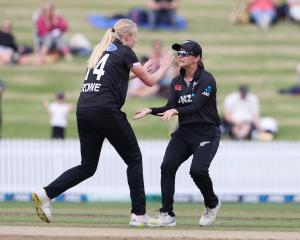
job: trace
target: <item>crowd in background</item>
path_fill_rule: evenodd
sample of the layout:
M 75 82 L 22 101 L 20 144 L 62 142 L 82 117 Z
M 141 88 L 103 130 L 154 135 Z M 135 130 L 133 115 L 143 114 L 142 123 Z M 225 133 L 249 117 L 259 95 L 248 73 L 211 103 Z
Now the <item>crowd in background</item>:
M 34 12 L 32 17 L 34 33 L 33 40 L 33 47 L 19 44 L 16 40 L 12 21 L 7 19 L 2 22 L 0 33 L 0 65 L 11 64 L 43 64 L 55 62 L 62 58 L 70 62 L 75 54 L 84 57 L 89 56 L 92 50 L 92 45 L 86 37 L 79 33 L 72 36 L 68 42 L 65 35 L 68 31 L 69 25 L 61 12 L 50 1 L 46 1 L 38 10 Z M 237 140 L 251 139 L 272 140 L 278 131 L 277 122 L 272 118 L 261 118 L 259 110 L 259 99 L 250 91 L 248 86 L 244 85 L 239 87 L 237 92 L 231 94 L 225 98 L 224 105 L 224 115 L 221 128 L 223 134 Z M 267 29 L 281 19 L 285 19 L 300 25 L 300 0 L 289 0 L 285 1 L 267 0 L 243 0 L 237 2 L 236 6 L 233 11 L 230 18 L 232 22 L 237 24 L 253 22 L 262 29 Z M 152 87 L 145 86 L 137 77 L 130 82 L 128 93 L 128 97 L 141 98 L 147 98 L 160 97 L 167 98 L 169 93 L 169 86 L 173 78 L 179 71 L 177 64 L 175 62 L 159 83 Z M 53 138 L 65 138 L 64 130 L 67 125 L 67 119 L 72 107 L 70 104 L 64 103 L 64 97 L 63 93 L 58 93 L 55 98 L 55 102 L 50 104 L 46 101 L 44 104 L 50 115 L 50 120 Z M 174 24 L 174 18 L 179 6 L 179 0 L 147 0 L 146 4 L 148 8 L 148 16 L 153 30 L 160 23 Z M 143 65 L 149 59 L 154 59 L 154 64 L 152 70 L 154 72 L 158 69 L 160 60 L 164 54 L 162 41 L 154 40 L 151 44 L 151 54 L 141 56 L 140 61 Z M 299 79 L 299 83 L 287 89 L 282 89 L 278 91 L 283 94 L 300 94 L 300 64 L 297 68 Z M 3 93 L 5 84 L 1 81 L 0 88 L 0 100 Z M 52 123 L 59 119 L 59 127 Z M 0 129 L 1 127 L 1 104 L 0 106 Z M 136 16 L 132 15 L 133 20 Z
M 300 0 L 289 0 L 285 1 L 275 0 L 238 0 L 230 16 L 230 20 L 235 24 L 240 24 L 253 23 L 263 30 L 267 30 L 271 26 L 282 20 L 286 20 L 296 24 L 300 24 Z
M 3 21 L 0 33 L 0 65 L 9 64 L 43 64 L 57 62 L 61 57 L 68 61 L 72 60 L 72 55 L 77 55 L 85 57 L 89 56 L 92 50 L 92 45 L 86 37 L 79 33 L 72 36 L 68 42 L 66 38 L 66 34 L 69 28 L 68 22 L 65 18 L 60 10 L 56 8 L 51 1 L 45 1 L 40 8 L 33 12 L 32 16 L 33 38 L 33 46 L 25 47 L 18 44 L 15 39 L 15 34 L 13 30 L 13 24 L 11 20 L 7 19 Z M 147 20 L 150 26 L 150 29 L 155 30 L 162 24 L 171 28 L 176 28 L 175 20 L 179 4 L 179 0 L 147 0 L 145 3 L 147 8 L 145 12 Z M 129 17 L 137 23 L 140 21 L 140 12 L 134 10 L 130 12 Z M 121 16 L 125 18 L 129 16 Z

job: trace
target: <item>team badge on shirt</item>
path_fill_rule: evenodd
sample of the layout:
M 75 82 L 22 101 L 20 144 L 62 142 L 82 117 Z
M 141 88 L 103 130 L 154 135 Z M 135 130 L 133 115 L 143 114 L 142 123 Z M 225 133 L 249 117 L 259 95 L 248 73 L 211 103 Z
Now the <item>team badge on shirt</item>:
M 194 87 L 200 82 L 193 82 L 193 87 Z
M 179 91 L 182 90 L 182 86 L 184 85 L 176 84 L 175 87 L 175 91 Z
M 117 50 L 117 46 L 112 43 L 107 47 L 106 51 L 116 51 Z
M 211 85 L 208 85 L 201 94 L 206 96 L 209 97 L 212 90 L 212 89 Z

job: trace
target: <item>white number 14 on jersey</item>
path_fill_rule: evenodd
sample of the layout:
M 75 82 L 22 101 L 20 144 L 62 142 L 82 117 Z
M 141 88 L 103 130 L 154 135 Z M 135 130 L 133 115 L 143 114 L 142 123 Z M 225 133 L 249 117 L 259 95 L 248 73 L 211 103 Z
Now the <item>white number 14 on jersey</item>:
M 98 82 L 103 74 L 104 76 L 105 70 L 104 72 L 104 67 L 109 56 L 109 54 L 105 54 L 100 60 L 97 64 L 93 70 L 93 74 L 96 74 L 97 75 L 96 80 L 98 80 Z M 87 80 L 89 73 L 91 69 L 88 69 L 87 74 L 86 72 L 85 80 Z

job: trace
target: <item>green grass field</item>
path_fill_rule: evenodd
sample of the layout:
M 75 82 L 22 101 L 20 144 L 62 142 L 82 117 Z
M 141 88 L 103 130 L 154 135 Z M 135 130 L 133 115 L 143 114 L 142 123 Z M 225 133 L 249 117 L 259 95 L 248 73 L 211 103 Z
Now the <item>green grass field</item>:
M 0 226 L 30 226 L 73 227 L 121 228 L 128 228 L 130 205 L 129 203 L 53 203 L 54 220 L 50 225 L 40 221 L 36 215 L 32 203 L 16 202 L 0 202 Z M 300 204 L 278 204 L 274 203 L 262 204 L 253 204 L 245 203 L 241 204 L 229 203 L 224 203 L 222 207 L 216 223 L 207 230 L 211 230 L 270 231 L 300 232 Z M 202 204 L 192 204 L 176 203 L 175 208 L 177 219 L 177 224 L 176 229 L 194 230 L 199 229 L 198 223 L 200 215 L 202 214 Z M 150 202 L 147 207 L 149 215 L 156 215 L 160 206 L 159 203 Z
M 235 0 L 187 0 L 181 2 L 179 14 L 185 17 L 188 22 L 188 29 L 183 32 L 169 32 L 161 31 L 153 32 L 140 30 L 138 43 L 135 49 L 138 55 L 149 53 L 151 40 L 160 39 L 164 42 L 164 47 L 167 51 L 173 42 L 194 39 L 200 42 L 203 47 L 206 68 L 215 75 L 218 85 L 218 106 L 221 114 L 224 96 L 236 89 L 239 84 L 248 84 L 253 92 L 258 95 L 261 101 L 261 112 L 263 116 L 271 116 L 278 120 L 280 131 L 277 140 L 300 140 L 299 97 L 282 96 L 277 94 L 278 88 L 286 88 L 296 84 L 297 80 L 295 68 L 300 59 L 300 51 L 299 44 L 300 40 L 299 27 L 289 22 L 282 22 L 265 32 L 252 25 L 238 26 L 232 25 L 229 21 L 229 15 Z M 85 69 L 85 59 L 78 58 L 71 62 L 61 61 L 52 65 L 38 66 L 0 66 L 0 78 L 4 80 L 8 86 L 3 98 L 3 109 L 4 115 L 3 138 L 48 138 L 50 134 L 47 112 L 42 108 L 42 102 L 45 97 L 53 99 L 53 93 L 59 90 L 66 91 L 67 100 L 75 104 L 78 96 Z M 88 25 L 86 18 L 90 13 L 100 13 L 110 15 L 114 13 L 126 13 L 132 6 L 143 6 L 140 0 L 122 0 L 100 1 L 88 0 L 84 1 L 76 0 L 54 0 L 55 5 L 64 13 L 70 25 L 68 36 L 79 32 L 84 34 L 95 45 L 102 36 L 103 30 L 95 29 Z M 0 21 L 6 18 L 11 18 L 14 23 L 14 28 L 18 42 L 24 44 L 32 44 L 32 25 L 31 20 L 32 12 L 40 7 L 41 1 L 35 0 L 18 1 L 0 0 Z M 140 122 L 132 122 L 133 127 L 139 138 L 168 138 L 170 123 L 161 124 L 158 118 L 148 117 Z M 127 102 L 123 109 L 131 120 L 135 109 L 144 106 L 158 106 L 163 104 L 164 100 L 160 99 L 138 100 L 132 99 Z M 75 113 L 73 111 L 66 137 L 77 138 L 75 118 Z

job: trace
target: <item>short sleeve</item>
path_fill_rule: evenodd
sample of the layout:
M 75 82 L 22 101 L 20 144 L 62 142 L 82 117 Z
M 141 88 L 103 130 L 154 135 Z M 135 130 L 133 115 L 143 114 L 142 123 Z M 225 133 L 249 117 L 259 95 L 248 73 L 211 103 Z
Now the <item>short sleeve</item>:
M 128 47 L 124 52 L 124 56 L 126 64 L 126 66 L 130 69 L 134 66 L 135 66 L 140 64 L 138 59 L 136 55 L 133 50 Z
M 232 111 L 232 110 L 234 103 L 235 99 L 234 101 L 235 95 L 231 94 L 227 96 L 226 95 L 224 102 L 224 110 L 227 111 Z
M 54 103 L 50 103 L 48 108 L 49 112 L 53 113 L 55 109 L 55 104 Z

